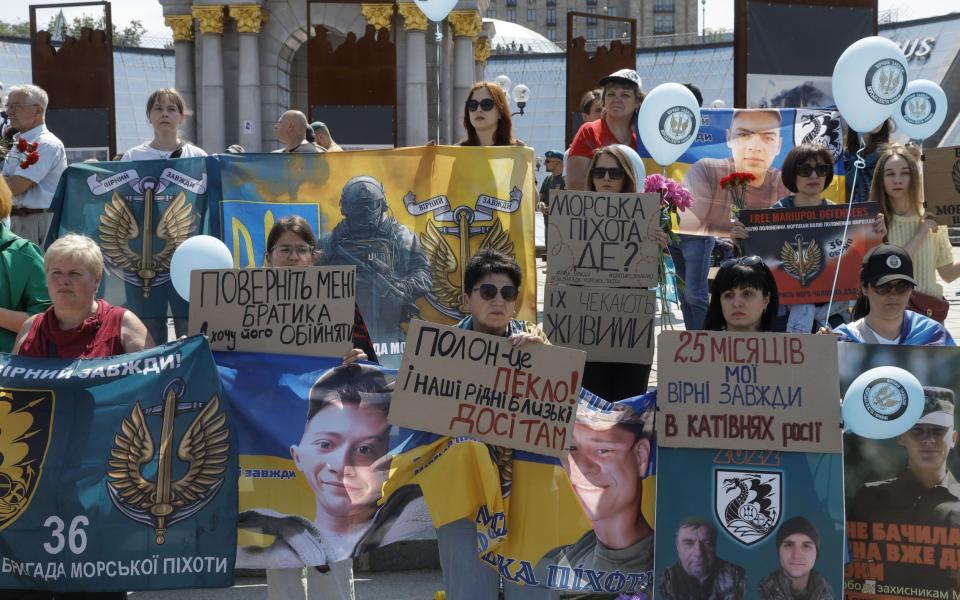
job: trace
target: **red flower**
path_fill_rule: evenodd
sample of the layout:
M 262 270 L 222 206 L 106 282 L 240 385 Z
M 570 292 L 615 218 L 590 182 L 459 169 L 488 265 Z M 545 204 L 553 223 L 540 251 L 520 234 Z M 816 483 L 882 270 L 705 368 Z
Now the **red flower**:
M 39 155 L 37 151 L 32 151 L 27 155 L 26 162 L 30 165 L 36 164 L 39 160 Z
M 23 161 L 21 161 L 19 165 L 21 169 L 25 169 L 29 167 L 31 165 L 25 160 Z
M 29 144 L 29 146 L 28 151 L 31 152 L 35 153 L 38 149 L 38 142 L 34 142 Z
M 28 151 L 29 145 L 27 141 L 21 137 L 22 138 L 18 138 L 17 145 L 17 151 L 24 152 Z

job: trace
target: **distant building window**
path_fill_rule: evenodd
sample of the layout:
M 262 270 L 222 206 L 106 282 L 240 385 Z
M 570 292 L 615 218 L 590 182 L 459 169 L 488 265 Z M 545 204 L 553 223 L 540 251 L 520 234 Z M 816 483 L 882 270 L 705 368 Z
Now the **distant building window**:
M 656 12 L 674 12 L 675 9 L 673 0 L 656 0 L 654 10 Z
M 617 8 L 613 6 L 608 6 L 607 9 L 607 15 L 613 17 L 617 16 Z
M 597 21 L 596 17 L 587 17 L 587 25 L 596 25 Z M 594 15 L 598 12 L 595 6 L 588 6 L 587 11 L 589 14 Z
M 548 23 L 556 23 L 557 16 L 555 8 L 547 8 L 547 16 L 546 18 Z
M 670 34 L 674 33 L 674 17 L 672 14 L 658 15 L 655 15 L 654 32 L 656 34 Z
M 527 21 L 536 21 L 536 10 L 533 8 L 528 8 L 527 11 Z
M 587 30 L 587 40 L 596 40 L 597 38 L 597 31 L 595 27 L 588 27 Z
M 516 22 L 517 18 L 517 12 L 515 8 L 507 8 L 506 20 L 512 22 Z M 671 32 L 672 30 L 672 25 L 671 26 Z M 672 23 L 672 18 L 670 22 Z
M 616 38 L 616 28 L 613 26 L 608 26 L 606 29 L 606 39 L 611 40 Z
M 547 38 L 551 41 L 556 41 L 556 29 L 552 27 L 551 27 L 547 29 Z
M 488 18 L 492 18 L 490 19 L 496 18 L 496 9 L 492 8 L 490 8 L 485 11 L 485 17 Z

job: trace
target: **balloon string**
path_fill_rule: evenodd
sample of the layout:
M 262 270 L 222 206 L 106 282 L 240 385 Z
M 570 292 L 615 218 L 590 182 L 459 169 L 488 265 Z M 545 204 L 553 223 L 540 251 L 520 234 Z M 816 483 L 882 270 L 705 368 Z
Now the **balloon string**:
M 436 76 L 437 98 L 437 135 L 436 139 L 438 144 L 442 143 L 441 140 L 441 57 L 441 48 L 443 37 L 441 29 L 441 22 L 436 23 L 435 41 L 437 49 L 436 58 Z
M 851 188 L 851 197 L 847 199 L 848 209 L 844 225 L 843 233 L 841 239 L 840 253 L 838 257 L 829 299 L 825 326 L 829 327 L 829 322 L 840 270 L 843 258 L 845 254 L 845 244 L 852 213 L 852 206 L 854 202 L 853 196 L 856 192 L 856 183 L 859 172 L 864 169 L 866 164 L 862 154 L 865 149 L 865 142 L 862 133 L 858 133 L 860 146 L 856 153 L 856 158 L 854 161 L 854 170 Z

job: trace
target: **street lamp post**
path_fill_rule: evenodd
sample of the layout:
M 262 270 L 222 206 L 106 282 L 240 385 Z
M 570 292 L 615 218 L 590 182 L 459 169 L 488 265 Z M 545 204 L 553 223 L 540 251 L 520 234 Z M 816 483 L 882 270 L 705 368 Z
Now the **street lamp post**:
M 520 115 L 524 115 L 524 109 L 530 98 L 530 89 L 525 85 L 521 83 L 514 86 L 508 76 L 504 75 L 499 75 L 494 80 L 504 91 L 510 95 L 519 110 L 510 114 L 511 116 Z

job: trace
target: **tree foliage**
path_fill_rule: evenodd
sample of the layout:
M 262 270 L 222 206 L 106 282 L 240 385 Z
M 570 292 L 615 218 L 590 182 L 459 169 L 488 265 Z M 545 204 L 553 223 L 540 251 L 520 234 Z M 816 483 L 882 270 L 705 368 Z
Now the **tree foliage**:
M 141 47 L 142 38 L 146 30 L 140 20 L 133 20 L 121 29 L 116 23 L 112 24 L 113 44 L 118 47 Z M 95 17 L 85 14 L 67 22 L 60 33 L 74 37 L 79 37 L 82 28 L 104 29 L 104 16 Z M 0 36 L 8 36 L 22 38 L 29 38 L 29 21 L 13 22 L 13 23 L 0 20 Z M 57 34 L 54 30 L 56 24 L 56 16 L 52 16 L 45 29 L 53 35 Z

